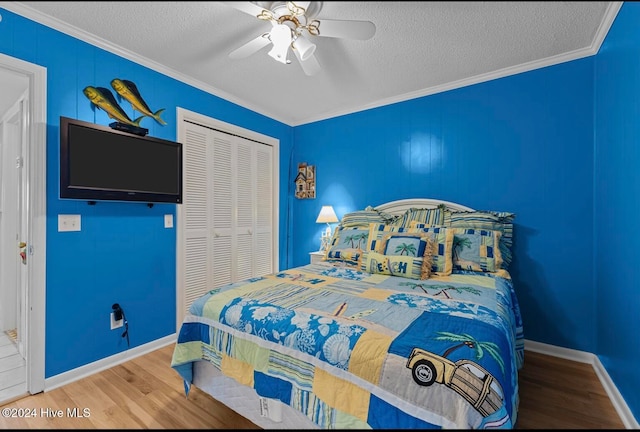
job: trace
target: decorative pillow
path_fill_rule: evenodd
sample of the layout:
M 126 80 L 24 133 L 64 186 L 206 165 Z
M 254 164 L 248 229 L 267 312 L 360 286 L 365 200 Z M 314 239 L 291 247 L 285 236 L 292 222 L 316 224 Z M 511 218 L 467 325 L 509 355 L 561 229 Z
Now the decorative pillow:
M 426 253 L 430 255 L 433 244 L 433 235 L 422 232 L 404 232 L 402 233 L 391 233 L 384 236 L 382 240 L 378 245 L 376 251 L 386 255 L 402 255 L 416 257 L 422 257 Z
M 444 205 L 440 205 L 436 208 L 411 208 L 406 210 L 404 214 L 391 223 L 392 225 L 402 227 L 410 227 L 411 222 L 413 221 L 424 224 L 426 226 L 440 226 L 444 225 L 444 212 L 445 208 Z
M 433 236 L 434 244 L 432 252 L 432 273 L 442 276 L 446 276 L 452 274 L 453 264 L 452 258 L 453 246 L 453 238 L 454 234 L 452 230 L 444 227 L 425 227 L 424 224 L 413 221 L 410 224 L 412 229 L 417 229 L 426 233 L 431 233 Z
M 412 230 L 408 227 L 401 227 L 387 224 L 383 224 L 369 223 L 369 233 L 367 245 L 364 250 L 371 251 L 379 251 L 379 246 L 384 240 L 385 236 L 391 233 L 408 233 Z
M 467 270 L 479 272 L 490 272 L 495 273 L 501 269 L 502 259 L 499 246 L 500 239 L 502 234 L 500 231 L 457 228 L 452 228 L 454 235 L 452 251 L 453 253 L 453 270 Z
M 339 260 L 346 261 L 352 264 L 357 264 L 361 254 L 367 243 L 369 232 L 369 228 L 350 228 L 340 227 L 335 230 L 325 256 L 325 260 Z
M 459 228 L 468 228 L 500 231 L 502 233 L 499 246 L 502 258 L 501 268 L 508 269 L 512 259 L 512 245 L 514 213 L 493 211 L 460 211 L 444 210 L 444 225 L 448 227 Z
M 386 224 L 388 221 L 382 214 L 374 209 L 370 205 L 364 210 L 360 210 L 348 213 L 343 216 L 340 222 L 340 227 L 361 227 L 368 228 L 370 223 Z
M 378 246 L 380 248 L 375 252 L 388 256 L 405 256 L 415 258 L 414 263 L 418 260 L 422 260 L 421 279 L 426 279 L 430 277 L 433 260 L 433 253 L 435 244 L 432 233 L 426 233 L 421 230 L 417 230 L 420 232 L 413 232 L 393 233 L 385 235 Z
M 373 210 L 377 212 L 384 220 L 385 225 L 386 224 L 391 224 L 399 218 L 401 216 L 391 214 L 383 211 L 378 210 L 370 206 L 369 206 L 365 209 L 368 210 Z
M 428 279 L 430 275 L 431 264 L 428 256 L 419 258 L 403 255 L 389 255 L 380 253 L 373 251 L 364 251 L 360 257 L 359 266 L 360 271 L 376 274 L 382 274 L 396 276 L 413 279 Z

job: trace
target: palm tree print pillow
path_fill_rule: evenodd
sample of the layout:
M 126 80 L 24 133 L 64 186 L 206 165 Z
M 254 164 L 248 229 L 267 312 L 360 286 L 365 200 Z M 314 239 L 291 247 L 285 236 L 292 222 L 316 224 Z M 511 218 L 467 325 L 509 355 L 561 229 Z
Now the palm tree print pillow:
M 454 234 L 453 239 L 453 256 L 452 258 L 454 270 L 467 270 L 481 272 L 496 272 L 501 269 L 502 259 L 500 248 L 500 240 L 502 232 L 498 231 L 477 229 L 452 228 Z
M 404 255 L 388 255 L 372 251 L 364 251 L 360 258 L 358 267 L 360 271 L 375 274 L 380 274 L 407 278 L 424 280 L 430 277 L 431 262 L 429 253 L 426 257 L 416 257 Z
M 453 265 L 452 259 L 453 235 L 452 229 L 441 227 L 425 227 L 424 224 L 412 221 L 410 230 L 414 232 L 418 231 L 431 234 L 434 240 L 434 244 L 432 260 L 432 272 L 440 276 L 447 276 L 452 273 Z
M 502 233 L 499 246 L 502 259 L 501 268 L 507 270 L 512 260 L 513 234 L 513 222 L 515 218 L 515 214 L 510 212 L 492 211 L 452 211 L 448 209 L 444 211 L 444 226 L 455 228 L 470 228 L 499 231 Z
M 417 233 L 397 233 L 387 234 L 383 239 L 377 251 L 386 255 L 403 255 L 415 257 L 422 257 L 426 253 L 429 255 L 433 254 L 431 248 L 433 243 L 432 236 L 425 233 L 415 232 Z
M 369 228 L 348 228 L 340 227 L 335 231 L 325 257 L 326 260 L 338 260 L 347 262 L 351 264 L 357 265 L 361 254 L 367 244 L 369 232 Z

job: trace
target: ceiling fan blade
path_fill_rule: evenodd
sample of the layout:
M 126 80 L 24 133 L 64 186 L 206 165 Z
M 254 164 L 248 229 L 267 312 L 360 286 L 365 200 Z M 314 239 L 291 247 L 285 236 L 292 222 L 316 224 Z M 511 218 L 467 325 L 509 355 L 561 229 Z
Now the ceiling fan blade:
M 320 66 L 316 58 L 313 54 L 305 60 L 303 61 L 300 57 L 298 50 L 293 50 L 293 51 L 299 62 L 303 70 L 306 75 L 311 76 L 315 75 L 316 73 L 320 71 Z
M 245 44 L 234 50 L 229 53 L 229 58 L 234 59 L 240 59 L 245 58 L 255 53 L 270 43 L 270 41 L 267 36 L 267 34 L 263 34 L 251 40 Z
M 222 2 L 231 7 L 248 14 L 256 17 L 262 13 L 265 9 L 251 2 L 247 1 L 240 2 Z
M 374 36 L 376 29 L 375 25 L 369 21 L 341 20 L 318 20 L 319 24 L 318 25 L 319 32 L 318 36 L 364 40 L 369 39 Z

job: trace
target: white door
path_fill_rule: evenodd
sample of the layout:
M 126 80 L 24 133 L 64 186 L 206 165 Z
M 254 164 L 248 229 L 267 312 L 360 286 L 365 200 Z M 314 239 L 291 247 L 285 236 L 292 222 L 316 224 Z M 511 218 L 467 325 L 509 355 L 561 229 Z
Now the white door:
M 216 264 L 213 273 L 213 279 L 209 281 L 209 289 L 233 282 L 267 274 L 273 271 L 274 220 L 273 215 L 274 176 L 273 169 L 273 148 L 269 145 L 216 130 L 211 130 L 209 144 L 213 149 L 213 157 L 211 167 L 211 210 L 210 227 L 213 233 L 213 259 Z
M 184 177 L 183 182 L 183 201 L 178 210 L 177 316 L 179 329 L 185 313 L 194 300 L 212 289 L 228 283 L 277 271 L 278 243 L 278 175 L 278 141 L 274 139 L 193 113 L 178 109 L 178 141 L 183 144 Z

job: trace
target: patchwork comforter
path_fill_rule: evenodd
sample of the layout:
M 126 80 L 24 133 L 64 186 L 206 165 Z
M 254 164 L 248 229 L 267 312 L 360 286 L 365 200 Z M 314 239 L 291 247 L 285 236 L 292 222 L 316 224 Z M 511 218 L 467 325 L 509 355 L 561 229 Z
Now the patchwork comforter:
M 321 428 L 412 428 L 513 428 L 517 417 L 518 399 L 518 372 L 523 362 L 523 333 L 519 307 L 511 280 L 488 273 L 460 272 L 448 276 L 419 280 L 361 272 L 352 268 L 320 263 L 300 267 L 214 289 L 194 302 L 182 325 L 174 351 L 172 366 L 184 379 L 187 395 L 191 386 L 193 362 L 210 361 L 226 375 L 254 389 L 262 397 L 277 399 L 301 412 Z

